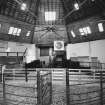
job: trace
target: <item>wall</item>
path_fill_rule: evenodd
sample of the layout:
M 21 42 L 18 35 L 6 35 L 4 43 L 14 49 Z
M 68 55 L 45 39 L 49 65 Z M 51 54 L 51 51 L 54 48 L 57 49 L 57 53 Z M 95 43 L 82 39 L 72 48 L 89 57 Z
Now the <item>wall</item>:
M 67 55 L 67 59 L 71 58 L 69 57 L 74 57 L 85 56 L 98 57 L 98 59 L 100 62 L 104 62 L 105 64 L 105 40 L 99 40 L 95 41 L 87 42 L 83 43 L 69 44 L 67 45 L 66 49 Z
M 22 43 L 23 42 L 27 43 L 31 43 L 33 34 L 33 25 L 31 24 L 29 24 L 25 22 L 19 21 L 15 19 L 8 17 L 0 15 L 0 25 L 1 23 L 0 32 L 0 39 L 3 40 L 8 41 L 21 42 Z M 10 27 L 14 27 L 22 29 L 21 30 L 20 36 L 15 36 L 11 34 L 8 34 L 9 30 Z M 28 31 L 31 31 L 30 36 L 26 36 L 26 35 Z
M 17 53 L 17 51 L 18 53 L 19 51 L 18 56 L 23 56 L 23 54 L 27 48 L 27 50 L 25 56 L 23 60 L 23 61 L 28 63 L 32 61 L 37 59 L 36 51 L 37 53 L 35 44 L 20 43 L 16 42 L 12 42 L 4 41 L 0 40 L 0 63 L 4 63 L 2 64 L 6 63 L 5 59 L 7 59 L 7 58 L 11 60 L 13 60 L 13 57 L 16 61 Z
M 67 36 L 66 27 L 63 25 L 56 25 L 56 27 L 52 26 L 50 26 L 52 28 L 56 29 L 56 31 L 55 29 L 56 33 L 53 31 L 47 31 L 49 30 L 45 27 L 49 27 L 49 26 L 45 25 L 43 26 L 37 26 L 35 27 L 35 31 L 36 31 L 34 35 L 33 42 L 37 43 L 38 44 L 50 46 L 53 46 L 54 41 L 57 40 L 61 40 L 65 42 L 67 42 Z M 43 30 L 43 31 L 37 31 L 39 30 Z M 46 29 L 44 30 L 42 29 Z
M 105 39 L 105 31 L 103 32 L 99 32 L 98 23 L 103 23 L 103 27 L 105 27 L 105 20 L 101 19 L 103 18 L 99 16 L 94 16 L 96 17 L 91 17 L 83 20 L 83 19 L 79 21 L 74 22 L 68 25 L 67 26 L 68 33 L 70 37 L 70 43 L 77 43 L 81 42 L 82 43 L 83 42 L 92 41 Z M 84 27 L 88 27 L 89 25 L 91 32 L 91 34 L 87 34 L 85 37 L 85 35 L 81 35 L 81 31 L 80 33 L 79 29 Z M 75 37 L 72 36 L 71 31 L 71 30 L 75 33 Z
M 12 42 L 4 41 L 0 40 L 0 52 L 24 52 L 26 48 L 30 47 L 31 44 L 21 43 L 16 42 Z
M 21 52 L 23 53 L 19 53 L 18 57 L 19 56 L 23 56 L 24 51 L 25 53 L 25 51 L 27 47 L 27 51 L 26 52 L 24 61 L 28 63 L 32 61 L 37 59 L 37 53 L 36 49 L 37 51 L 35 44 L 20 43 L 16 42 L 12 42 L 2 41 L 0 39 L 0 56 L 7 56 L 7 53 L 4 52 Z M 9 56 L 16 56 L 18 55 L 15 53 L 9 53 Z
M 40 48 L 37 48 L 36 51 L 37 55 L 37 59 L 40 59 L 41 61 L 45 61 L 47 65 L 49 62 L 49 56 L 40 56 Z M 49 54 L 51 58 L 53 55 L 52 56 L 53 48 L 49 48 Z
M 29 45 L 31 46 L 27 48 L 26 55 L 26 63 L 29 63 L 35 60 L 37 60 L 36 49 L 35 44 L 31 44 L 33 45 Z

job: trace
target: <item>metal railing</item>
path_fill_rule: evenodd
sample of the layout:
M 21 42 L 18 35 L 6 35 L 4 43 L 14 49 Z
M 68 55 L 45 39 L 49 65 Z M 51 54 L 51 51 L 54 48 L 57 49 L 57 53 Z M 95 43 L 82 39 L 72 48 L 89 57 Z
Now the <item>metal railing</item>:
M 80 66 L 85 67 L 90 67 L 92 69 L 97 69 L 102 68 L 100 69 L 105 69 L 105 63 L 95 62 L 81 62 L 80 60 Z
M 103 69 L 87 69 L 89 70 L 83 69 L 67 69 L 66 72 L 66 93 L 67 105 L 105 105 L 105 70 Z
M 53 95 L 62 95 L 59 93 L 61 93 L 66 96 L 66 104 L 69 105 L 104 105 L 105 103 L 105 69 L 101 67 L 100 68 L 92 69 L 93 68 L 87 69 L 71 69 L 61 68 L 57 69 L 51 68 L 43 68 L 27 69 L 23 68 L 19 69 L 7 69 L 4 71 L 2 83 L 1 81 L 0 85 L 0 103 L 6 105 L 51 105 L 52 101 L 52 93 L 53 91 Z M 59 87 L 52 89 L 52 82 L 52 80 L 54 84 L 53 85 L 55 85 L 60 86 Z M 56 78 L 57 80 L 55 84 L 55 82 Z M 66 81 L 66 85 L 65 84 Z
M 14 72 L 7 72 L 3 74 L 1 75 L 3 75 L 3 79 L 1 83 L 0 84 L 0 104 L 7 105 L 50 105 L 52 102 L 52 85 L 51 72 L 46 70 L 42 71 L 41 69 L 27 69 L 27 82 L 26 80 L 24 68 L 23 71 L 21 70 L 15 69 L 15 74 Z M 24 72 L 23 74 L 19 73 L 20 71 L 22 72 Z M 14 71 L 12 70 L 10 70 L 10 71 Z M 9 71 L 9 68 L 8 70 Z

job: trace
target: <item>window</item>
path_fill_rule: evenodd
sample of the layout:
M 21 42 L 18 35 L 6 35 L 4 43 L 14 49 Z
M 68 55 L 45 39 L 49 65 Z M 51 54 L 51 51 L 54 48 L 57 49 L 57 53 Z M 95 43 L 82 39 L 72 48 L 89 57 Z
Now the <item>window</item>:
M 17 35 L 18 28 L 14 28 L 13 31 L 12 35 L 13 33 L 13 35 Z
M 79 29 L 80 34 L 83 35 L 91 34 L 91 30 L 89 26 L 88 27 L 84 27 Z
M 92 33 L 90 27 L 87 27 L 87 31 L 89 35 L 90 34 Z
M 12 34 L 14 29 L 14 27 L 10 27 L 8 34 Z
M 85 34 L 82 28 L 80 28 L 79 31 L 81 35 L 84 35 Z
M 98 26 L 99 32 L 103 32 L 104 31 L 103 24 L 104 23 L 98 23 Z
M 21 32 L 21 29 L 18 29 L 17 32 L 17 36 L 19 36 Z
M 26 36 L 30 36 L 31 31 L 28 31 L 26 35 Z
M 71 33 L 73 37 L 76 37 L 75 32 L 74 34 L 73 30 L 71 30 Z
M 45 21 L 55 21 L 56 19 L 56 12 L 52 11 L 48 11 L 50 12 L 45 12 Z
M 49 56 L 49 48 L 40 48 L 40 56 Z
M 21 32 L 21 29 L 13 27 L 10 27 L 9 30 L 8 34 L 10 34 L 14 35 L 19 36 Z

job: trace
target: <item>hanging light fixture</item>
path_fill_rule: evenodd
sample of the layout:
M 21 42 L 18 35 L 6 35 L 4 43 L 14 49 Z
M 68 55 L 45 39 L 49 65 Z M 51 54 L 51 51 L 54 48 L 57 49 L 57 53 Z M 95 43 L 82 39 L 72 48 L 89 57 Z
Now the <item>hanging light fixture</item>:
M 22 3 L 21 6 L 21 10 L 25 11 L 27 8 L 27 4 L 26 3 Z
M 75 10 L 79 10 L 79 4 L 77 2 L 74 4 L 74 8 Z

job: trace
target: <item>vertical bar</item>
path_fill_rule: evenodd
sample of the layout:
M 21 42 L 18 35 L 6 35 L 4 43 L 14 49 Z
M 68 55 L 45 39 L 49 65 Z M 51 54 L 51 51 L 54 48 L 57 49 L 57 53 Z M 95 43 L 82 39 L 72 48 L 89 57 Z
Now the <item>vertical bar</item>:
M 15 80 L 15 69 L 12 69 L 13 75 L 13 80 Z
M 27 72 L 27 66 L 25 69 L 25 77 L 26 83 L 28 81 Z
M 37 105 L 40 105 L 40 73 L 41 72 L 37 71 Z
M 52 104 L 52 70 L 50 68 L 50 104 Z
M 43 90 L 42 86 L 43 84 L 43 78 L 40 73 L 40 100 L 41 104 L 39 105 L 44 105 L 43 102 L 43 98 L 45 97 L 42 96 Z
M 5 86 L 5 76 L 4 78 L 5 75 L 3 73 L 3 104 L 6 105 L 6 99 Z
M 2 69 L 3 65 L 2 64 L 1 69 L 1 81 L 3 84 L 3 67 Z
M 4 77 L 3 76 L 5 68 L 5 65 L 2 65 L 2 82 L 3 84 L 3 79 Z
M 70 94 L 69 81 L 69 69 L 66 69 L 66 104 L 69 105 L 70 105 Z
M 9 56 L 9 52 L 7 52 L 7 56 Z
M 101 68 L 100 75 L 100 105 L 103 105 L 103 75 L 102 70 Z
M 38 69 L 37 74 L 37 105 L 42 105 L 42 94 L 41 96 L 42 92 L 42 85 L 41 81 L 42 83 L 42 78 L 40 74 L 40 71 Z
M 19 56 L 18 52 L 17 51 L 16 53 L 17 57 L 16 60 L 20 65 Z
M 93 69 L 93 78 L 95 81 L 96 74 L 95 69 Z

